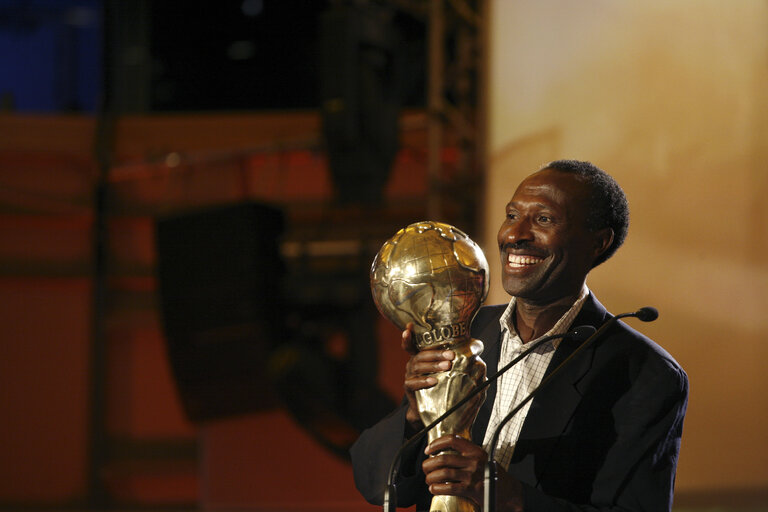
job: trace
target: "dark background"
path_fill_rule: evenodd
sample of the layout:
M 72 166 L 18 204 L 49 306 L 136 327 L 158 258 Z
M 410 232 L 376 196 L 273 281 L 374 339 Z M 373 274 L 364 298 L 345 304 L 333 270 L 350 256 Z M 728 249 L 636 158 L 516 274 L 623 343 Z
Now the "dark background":
M 101 1 L 97 0 L 1 0 L 0 9 L 0 91 L 3 109 L 30 112 L 94 112 L 99 108 L 105 85 L 117 105 L 128 105 L 127 111 L 180 111 L 302 109 L 319 107 L 321 100 L 321 16 L 333 6 L 325 0 L 226 0 L 214 2 L 200 0 L 177 2 L 154 0 Z M 381 4 L 392 20 L 388 27 L 395 42 L 398 59 L 398 92 L 404 105 L 424 104 L 424 56 L 424 23 L 408 14 Z M 133 90 L 121 91 L 121 81 L 127 75 L 134 85 Z

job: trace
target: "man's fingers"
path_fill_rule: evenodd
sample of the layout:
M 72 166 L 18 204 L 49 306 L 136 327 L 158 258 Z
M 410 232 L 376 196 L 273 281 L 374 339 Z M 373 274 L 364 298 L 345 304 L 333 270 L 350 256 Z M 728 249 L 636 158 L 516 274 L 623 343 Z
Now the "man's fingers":
M 456 483 L 465 485 L 469 485 L 471 481 L 471 475 L 469 472 L 455 468 L 441 468 L 426 474 L 425 481 L 427 485 Z
M 426 474 L 430 474 L 433 472 L 439 472 L 443 470 L 459 470 L 471 474 L 484 469 L 484 463 L 487 458 L 480 447 L 479 452 L 470 454 L 469 456 L 454 452 L 445 452 L 425 459 L 422 466 Z
M 427 455 L 431 455 L 448 450 L 452 450 L 464 457 L 473 458 L 479 460 L 487 460 L 487 455 L 481 447 L 476 445 L 469 440 L 463 438 L 457 435 L 444 435 L 432 442 L 426 447 L 425 452 Z M 440 456 L 443 457 L 449 455 L 447 454 Z
M 450 370 L 452 365 L 452 361 L 455 356 L 452 350 L 425 350 L 413 356 L 408 363 L 406 367 L 406 378 L 409 378 L 420 375 L 425 375 Z
M 437 495 L 450 495 L 463 496 L 479 503 L 482 498 L 482 478 L 484 467 L 482 462 L 485 458 L 471 457 L 465 457 L 464 455 L 453 452 L 449 452 L 430 457 L 421 464 L 425 474 L 425 481 L 429 488 L 430 493 Z
M 437 383 L 437 379 L 432 376 L 416 376 L 418 377 L 407 378 L 405 381 L 405 390 L 411 392 L 432 387 Z
M 433 495 L 448 495 L 468 497 L 468 485 L 462 482 L 436 482 L 428 485 L 428 490 Z

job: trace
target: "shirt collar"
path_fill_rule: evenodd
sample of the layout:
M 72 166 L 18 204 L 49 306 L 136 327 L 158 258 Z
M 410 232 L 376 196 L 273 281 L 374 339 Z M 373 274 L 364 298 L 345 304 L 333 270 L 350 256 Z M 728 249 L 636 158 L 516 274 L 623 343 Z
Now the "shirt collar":
M 581 310 L 590 292 L 586 284 L 584 284 L 577 299 L 573 304 L 554 325 L 550 330 L 536 339 L 541 339 L 542 337 L 565 333 L 571 325 L 575 318 Z M 516 303 L 516 297 L 513 296 L 504 312 L 501 316 L 499 321 L 502 333 L 508 332 L 511 338 L 520 339 L 512 321 L 512 316 L 515 311 Z M 558 346 L 561 339 L 557 339 L 553 341 L 554 348 Z

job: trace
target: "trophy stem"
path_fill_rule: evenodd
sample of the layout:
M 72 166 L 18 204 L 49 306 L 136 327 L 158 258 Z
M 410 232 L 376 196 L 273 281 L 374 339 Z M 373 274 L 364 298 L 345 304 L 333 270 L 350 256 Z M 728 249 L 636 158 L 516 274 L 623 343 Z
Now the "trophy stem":
M 438 381 L 433 387 L 417 391 L 416 396 L 420 416 L 424 424 L 429 424 L 471 392 L 486 379 L 486 365 L 479 356 L 483 349 L 483 343 L 475 339 L 468 339 L 444 348 L 454 351 L 455 355 L 451 369 L 433 375 Z M 476 399 L 469 401 L 431 430 L 428 435 L 428 442 L 432 442 L 436 439 L 445 435 L 457 435 L 469 440 L 472 425 L 485 396 L 482 392 Z M 450 512 L 476 512 L 480 509 L 470 500 L 454 496 L 434 496 L 431 505 L 431 511 Z
M 457 496 L 449 496 L 439 495 L 433 497 L 430 504 L 430 512 L 477 512 L 481 509 L 474 502 L 468 499 Z

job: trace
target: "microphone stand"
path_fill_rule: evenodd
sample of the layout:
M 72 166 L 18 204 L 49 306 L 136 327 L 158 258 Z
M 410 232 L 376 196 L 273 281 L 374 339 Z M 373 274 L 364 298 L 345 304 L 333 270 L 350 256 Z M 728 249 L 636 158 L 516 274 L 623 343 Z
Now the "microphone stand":
M 398 465 L 404 451 L 419 442 L 430 430 L 473 398 L 477 396 L 501 376 L 505 372 L 541 345 L 553 339 L 570 337 L 578 340 L 589 336 L 595 332 L 595 328 L 584 324 L 566 333 L 547 336 L 535 342 L 528 348 L 464 397 L 429 424 L 408 439 L 398 450 L 391 464 L 388 475 L 387 483 L 384 494 L 383 507 L 383 512 L 395 512 L 397 502 L 395 481 L 398 471 Z
M 651 307 L 645 307 L 633 312 L 620 314 L 609 319 L 553 370 L 543 378 L 539 385 L 511 410 L 498 425 L 492 438 L 489 456 L 484 473 L 484 512 L 496 512 L 496 485 L 498 476 L 497 469 L 497 463 L 494 458 L 499 437 L 505 425 L 531 400 L 535 397 L 542 388 L 546 385 L 575 357 L 598 338 L 621 318 L 630 317 L 636 317 L 645 323 L 655 320 L 658 316 L 658 311 Z

